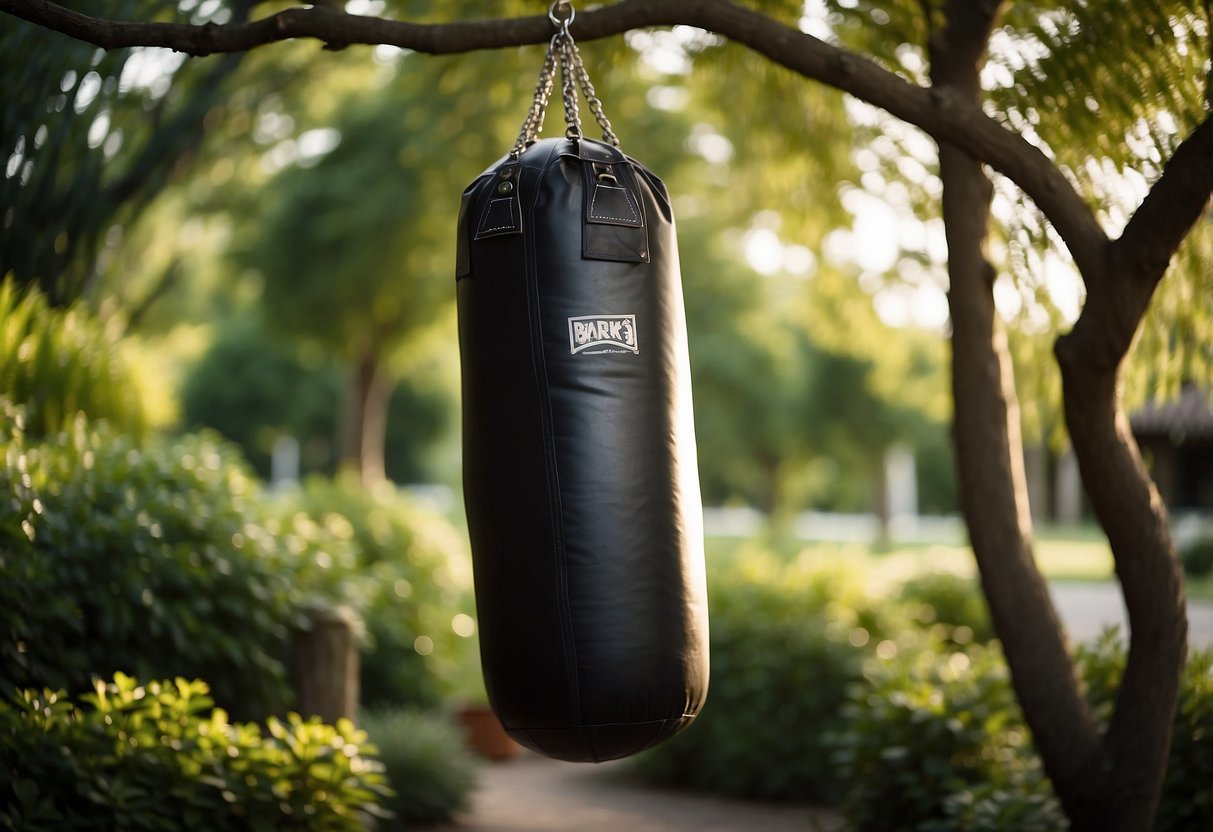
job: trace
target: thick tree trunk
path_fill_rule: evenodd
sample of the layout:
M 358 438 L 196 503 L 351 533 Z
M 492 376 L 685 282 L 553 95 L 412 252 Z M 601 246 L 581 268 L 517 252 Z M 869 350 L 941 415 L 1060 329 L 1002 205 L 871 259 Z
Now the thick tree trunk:
M 993 271 L 981 252 L 989 203 L 989 183 L 979 165 L 955 149 L 940 147 L 951 286 L 948 298 L 953 322 L 952 347 L 955 448 L 962 507 L 995 629 L 1002 642 L 1016 692 L 1045 767 L 1069 815 L 1088 804 L 1098 788 L 1089 780 L 1098 751 L 1098 730 L 1083 697 L 1046 584 L 1034 562 L 1031 539 L 1032 532 L 1015 389 L 1006 337 L 997 319 L 992 290 Z
M 949 263 L 955 446 L 962 507 L 995 629 L 1004 647 L 1013 685 L 1047 772 L 1068 814 L 1074 815 L 1090 803 L 1099 790 L 1092 776 L 1099 753 L 1098 729 L 1082 693 L 1045 580 L 1035 565 L 1018 405 L 1006 335 L 997 316 L 993 296 L 995 273 L 984 252 L 993 187 L 979 163 L 953 146 L 940 145 L 940 168 Z M 979 69 L 998 5 L 960 0 L 948 5 L 947 29 L 931 40 L 931 73 L 934 84 L 979 99 Z
M 351 467 L 358 472 L 363 485 L 373 485 L 385 479 L 384 461 L 387 414 L 391 388 L 375 349 L 367 349 L 350 369 L 345 398 L 341 447 L 341 465 Z
M 1187 624 L 1182 574 L 1169 533 L 1165 508 L 1145 469 L 1119 401 L 1119 370 L 1175 250 L 1200 215 L 1213 185 L 1213 122 L 1206 121 L 1183 142 L 1118 242 L 1084 245 L 1075 252 L 1089 296 L 1074 330 L 1059 340 L 1055 351 L 1062 371 L 1066 421 L 1089 498 L 1111 544 L 1130 620 L 1130 656 L 1111 722 L 1102 738 L 1083 698 L 1043 581 L 1032 560 L 1016 406 L 1004 336 L 1000 335 L 992 298 L 993 273 L 982 252 L 991 191 L 978 163 L 946 144 L 940 150 L 950 270 L 957 455 L 964 509 L 995 628 L 1003 642 L 1015 689 L 1045 766 L 1076 832 L 1149 830 L 1153 822 L 1165 773 L 1179 678 L 1186 653 Z M 998 2 L 951 1 L 947 10 L 948 29 L 932 45 L 932 77 L 935 85 L 979 99 L 978 66 Z
M 1146 472 L 1119 401 L 1117 367 L 1096 369 L 1071 339 L 1062 338 L 1056 349 L 1062 371 L 1066 421 L 1091 504 L 1112 546 L 1130 620 L 1130 656 L 1105 741 L 1100 767 L 1091 771 L 1090 778 L 1103 789 L 1099 799 L 1070 812 L 1074 832 L 1149 829 L 1154 818 L 1165 772 L 1180 671 L 1186 656 L 1187 624 L 1182 574 L 1170 536 L 1165 507 Z
M 1057 340 L 1055 351 L 1062 373 L 1066 421 L 1090 502 L 1108 537 L 1129 616 L 1131 652 L 1105 739 L 1101 768 L 1090 775 L 1104 785 L 1102 795 L 1071 816 L 1075 830 L 1148 830 L 1155 815 L 1166 767 L 1179 680 L 1187 649 L 1187 618 L 1182 572 L 1169 531 L 1165 506 L 1144 467 L 1120 400 L 1120 368 L 1176 249 L 1205 210 L 1213 184 L 1213 121 L 1205 120 L 1177 149 L 1119 240 L 1103 247 L 1099 260 L 1088 257 L 1083 273 L 1089 296 L 1073 331 Z

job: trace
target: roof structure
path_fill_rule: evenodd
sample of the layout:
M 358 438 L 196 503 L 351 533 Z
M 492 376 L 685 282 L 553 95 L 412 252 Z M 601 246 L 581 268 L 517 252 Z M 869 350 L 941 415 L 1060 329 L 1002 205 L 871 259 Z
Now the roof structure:
M 1130 416 L 1130 423 L 1134 434 L 1138 436 L 1157 436 L 1208 439 L 1213 439 L 1213 390 L 1203 390 L 1192 384 L 1184 386 L 1178 399 L 1165 403 L 1149 402 Z

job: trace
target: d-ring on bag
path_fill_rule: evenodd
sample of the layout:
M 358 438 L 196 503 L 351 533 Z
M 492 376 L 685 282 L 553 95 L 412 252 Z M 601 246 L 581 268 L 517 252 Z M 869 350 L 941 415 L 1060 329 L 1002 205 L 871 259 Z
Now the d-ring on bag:
M 463 194 L 458 232 L 457 283 L 463 400 L 464 494 L 471 538 L 483 669 L 490 702 L 509 733 L 522 744 L 553 758 L 597 762 L 630 755 L 671 736 L 689 724 L 704 703 L 708 677 L 707 622 L 700 499 L 693 430 L 686 330 L 673 216 L 663 182 L 619 149 L 571 37 L 572 7 L 558 1 L 549 14 L 559 30 L 552 40 L 532 106 L 513 151 L 480 175 Z M 537 140 L 558 63 L 562 72 L 566 138 Z M 577 109 L 579 84 L 605 134 L 602 142 L 582 137 Z

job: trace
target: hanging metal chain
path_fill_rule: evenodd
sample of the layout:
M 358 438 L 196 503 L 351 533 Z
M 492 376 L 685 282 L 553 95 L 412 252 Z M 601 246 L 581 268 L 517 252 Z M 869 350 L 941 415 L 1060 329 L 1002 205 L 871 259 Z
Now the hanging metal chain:
M 556 44 L 557 34 L 549 46 L 536 88 L 532 104 L 510 155 L 515 158 L 519 157 L 528 145 L 534 142 L 537 135 L 541 130 L 554 80 L 558 48 Z
M 597 94 L 586 69 L 579 50 L 570 37 L 568 42 L 576 75 L 591 111 L 602 131 L 604 140 L 617 147 L 620 145 L 620 140 L 614 132 L 609 120 L 605 114 L 602 103 Z
M 565 136 L 570 140 L 577 140 L 582 138 L 581 122 L 575 73 L 572 40 L 567 37 L 562 37 L 559 46 L 559 57 L 562 85 L 562 95 L 566 127 Z
M 566 123 L 566 137 L 572 141 L 582 138 L 578 96 L 578 85 L 584 94 L 592 113 L 603 132 L 603 139 L 616 147 L 620 142 L 604 112 L 602 104 L 590 80 L 580 53 L 570 32 L 570 27 L 576 15 L 570 0 L 556 0 L 549 9 L 549 18 L 558 30 L 550 41 L 531 106 L 510 155 L 516 160 L 528 146 L 535 142 L 541 130 L 554 83 L 557 63 L 560 69 L 562 97 Z

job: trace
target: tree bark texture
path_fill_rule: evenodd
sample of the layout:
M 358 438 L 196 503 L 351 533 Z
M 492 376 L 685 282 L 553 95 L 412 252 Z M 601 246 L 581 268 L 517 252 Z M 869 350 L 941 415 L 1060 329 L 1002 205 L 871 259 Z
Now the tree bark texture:
M 1206 121 L 1179 147 L 1118 241 L 1109 244 L 1101 270 L 1085 274 L 1089 297 L 1073 330 L 1057 340 L 1055 351 L 1062 373 L 1066 422 L 1091 505 L 1110 541 L 1131 627 L 1129 659 L 1105 740 L 1100 769 L 1090 775 L 1105 784 L 1104 799 L 1071 816 L 1075 830 L 1148 829 L 1154 816 L 1165 771 L 1172 721 L 1178 695 L 1178 671 L 1186 657 L 1188 623 L 1182 571 L 1169 530 L 1166 509 L 1144 466 L 1120 399 L 1120 368 L 1153 295 L 1183 237 L 1202 216 L 1213 185 L 1213 123 Z
M 1130 649 L 1128 664 L 1117 697 L 1112 721 L 1105 735 L 1099 763 L 1087 773 L 1098 799 L 1067 809 L 1074 832 L 1150 829 L 1155 814 L 1165 773 L 1180 672 L 1186 655 L 1187 623 L 1182 574 L 1168 528 L 1166 510 L 1145 469 L 1119 401 L 1117 369 L 1101 369 L 1063 338 L 1057 351 L 1062 370 L 1065 417 L 1089 500 L 1110 541 L 1129 617 Z
M 1017 397 L 1006 333 L 996 312 L 992 290 L 996 274 L 985 253 L 993 188 L 980 163 L 953 145 L 939 145 L 950 286 L 948 296 L 952 322 L 952 384 L 954 404 L 954 440 L 962 507 L 994 626 L 1003 646 L 1016 693 L 1045 767 L 1068 814 L 1082 807 L 1094 796 L 1087 776 L 1098 753 L 1098 729 L 1082 694 L 1060 621 L 1032 552 L 1032 531 Z M 979 70 L 1000 3 L 961 0 L 948 4 L 947 28 L 931 37 L 931 75 L 933 83 L 979 101 Z

